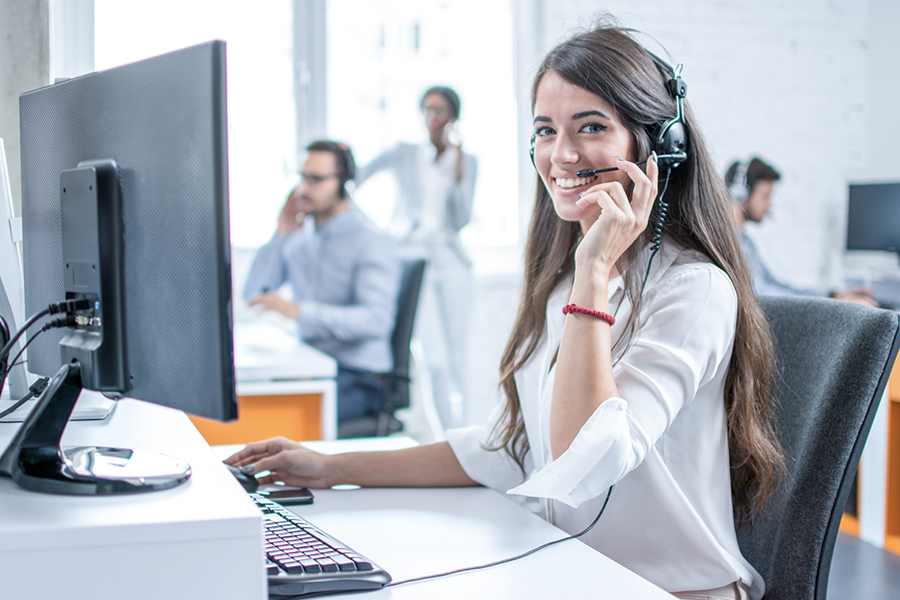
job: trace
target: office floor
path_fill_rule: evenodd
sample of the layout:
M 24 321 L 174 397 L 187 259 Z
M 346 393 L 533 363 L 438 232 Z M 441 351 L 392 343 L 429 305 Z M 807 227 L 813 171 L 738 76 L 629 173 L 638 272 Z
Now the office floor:
M 851 536 L 840 534 L 836 546 L 832 564 L 828 590 L 828 600 L 855 600 L 861 598 L 875 600 L 900 598 L 900 556 L 885 551 Z

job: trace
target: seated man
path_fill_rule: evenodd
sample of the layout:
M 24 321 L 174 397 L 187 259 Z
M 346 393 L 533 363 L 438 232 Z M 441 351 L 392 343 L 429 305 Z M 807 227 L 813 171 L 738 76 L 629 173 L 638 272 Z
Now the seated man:
M 322 140 L 308 145 L 300 183 L 289 195 L 279 217 L 274 238 L 257 251 L 245 284 L 244 297 L 252 305 L 276 311 L 297 322 L 300 340 L 334 357 L 338 364 L 337 386 L 339 423 L 357 417 L 376 414 L 385 403 L 385 390 L 378 374 L 393 368 L 390 340 L 394 324 L 400 273 L 399 258 L 391 238 L 377 230 L 350 199 L 346 185 L 354 176 L 355 167 L 351 150 L 343 144 Z M 275 291 L 287 281 L 292 289 L 294 301 L 288 301 Z M 312 219 L 313 227 L 302 227 L 306 219 Z
M 751 237 L 747 234 L 745 226 L 746 222 L 760 223 L 768 213 L 771 207 L 774 184 L 781 179 L 780 173 L 773 167 L 759 158 L 754 157 L 748 161 L 735 161 L 728 168 L 725 175 L 725 181 L 734 204 L 733 216 L 751 276 L 754 289 L 757 295 L 786 295 L 829 296 L 833 298 L 873 306 L 877 306 L 870 291 L 865 289 L 826 292 L 794 286 L 780 280 L 769 270 Z

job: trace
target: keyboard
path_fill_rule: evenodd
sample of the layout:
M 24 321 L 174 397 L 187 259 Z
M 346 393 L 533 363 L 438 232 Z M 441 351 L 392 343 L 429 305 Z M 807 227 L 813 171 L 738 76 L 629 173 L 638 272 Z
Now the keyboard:
M 281 505 L 252 492 L 250 496 L 264 516 L 265 532 L 264 548 L 270 598 L 379 589 L 392 580 L 390 575 L 370 560 L 321 530 L 311 523 Z

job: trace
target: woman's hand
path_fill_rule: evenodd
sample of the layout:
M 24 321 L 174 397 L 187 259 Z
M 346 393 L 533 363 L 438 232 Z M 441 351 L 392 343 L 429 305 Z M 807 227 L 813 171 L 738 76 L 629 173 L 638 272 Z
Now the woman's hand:
M 258 479 L 260 485 L 281 481 L 288 485 L 315 488 L 328 488 L 335 484 L 333 470 L 329 466 L 328 456 L 306 449 L 298 443 L 282 437 L 248 444 L 245 448 L 226 459 L 225 463 L 238 467 L 253 465 L 253 474 L 270 470 L 270 474 Z
M 462 146 L 462 139 L 458 128 L 454 122 L 450 122 L 445 131 L 446 142 L 449 149 L 455 152 L 454 167 L 454 180 L 457 184 L 463 181 L 465 174 L 464 154 Z
M 575 256 L 576 267 L 608 277 L 618 260 L 646 228 L 658 190 L 658 168 L 655 152 L 647 162 L 647 173 L 643 172 L 636 164 L 623 160 L 616 161 L 618 168 L 626 173 L 634 185 L 630 201 L 622 184 L 618 181 L 598 184 L 585 191 L 576 204 L 583 207 L 593 203 L 600 207 L 600 216 L 590 227 L 577 247 Z

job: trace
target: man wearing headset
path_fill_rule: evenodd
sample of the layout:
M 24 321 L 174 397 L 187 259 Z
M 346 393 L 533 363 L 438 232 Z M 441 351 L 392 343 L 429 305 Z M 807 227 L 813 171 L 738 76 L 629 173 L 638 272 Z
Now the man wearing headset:
M 771 272 L 763 260 L 754 241 L 747 235 L 745 227 L 746 222 L 760 223 L 767 215 L 771 207 L 774 186 L 781 178 L 780 173 L 771 165 L 756 156 L 747 161 L 734 161 L 728 168 L 725 175 L 725 182 L 729 189 L 730 196 L 735 201 L 733 215 L 755 290 L 758 295 L 795 295 L 816 296 L 827 295 L 822 291 L 794 286 L 779 279 Z M 868 289 L 853 289 L 827 293 L 831 298 L 872 306 L 878 306 Z
M 297 322 L 299 339 L 335 358 L 338 364 L 338 424 L 349 419 L 377 413 L 384 403 L 384 385 L 378 374 L 390 371 L 393 366 L 390 341 L 395 319 L 395 309 L 400 277 L 399 258 L 391 238 L 376 229 L 351 200 L 346 184 L 355 176 L 355 165 L 350 147 L 332 140 L 319 140 L 308 144 L 299 185 L 292 189 L 280 213 L 275 234 L 256 254 L 245 284 L 243 297 L 252 305 L 277 312 Z M 285 282 L 290 285 L 293 299 L 286 300 L 277 291 Z

